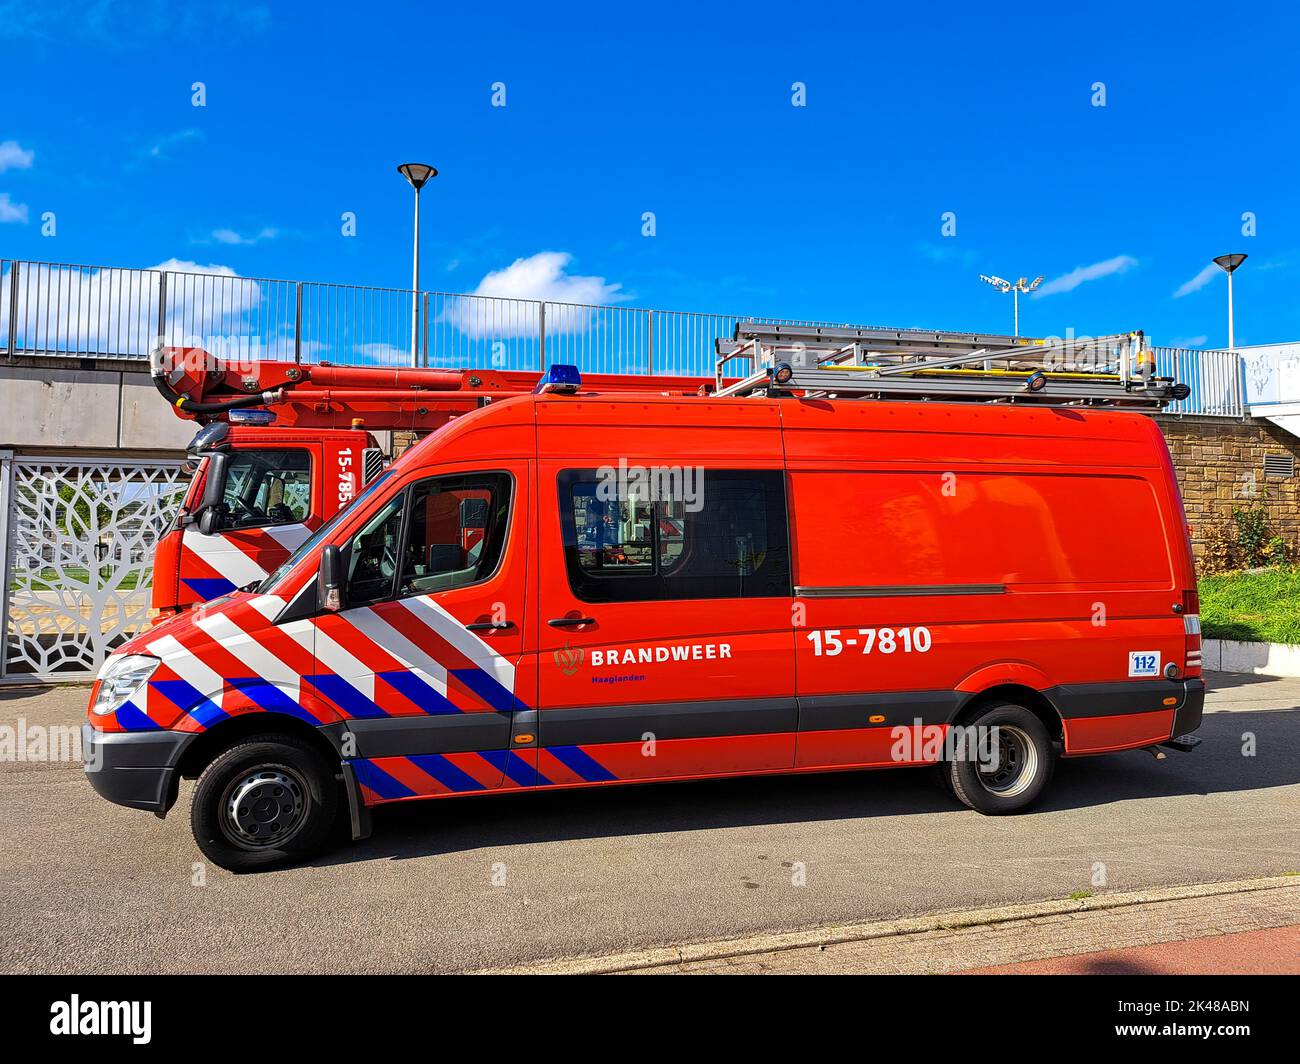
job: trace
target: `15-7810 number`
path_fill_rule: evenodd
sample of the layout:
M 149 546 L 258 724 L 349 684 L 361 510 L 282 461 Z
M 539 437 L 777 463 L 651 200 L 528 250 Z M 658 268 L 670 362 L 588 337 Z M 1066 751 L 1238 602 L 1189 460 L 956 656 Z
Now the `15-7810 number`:
M 897 651 L 924 653 L 930 650 L 932 643 L 931 633 L 925 626 L 897 628 L 859 628 L 856 637 L 844 636 L 841 629 L 812 630 L 807 635 L 807 639 L 812 643 L 815 656 L 836 656 L 844 652 L 846 648 L 860 645 L 862 654 L 878 653 L 891 654 Z

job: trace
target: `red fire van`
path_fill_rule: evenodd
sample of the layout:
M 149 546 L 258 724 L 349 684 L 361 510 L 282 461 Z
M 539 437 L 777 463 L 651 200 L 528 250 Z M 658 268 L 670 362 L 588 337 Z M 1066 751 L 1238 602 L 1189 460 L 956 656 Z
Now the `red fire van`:
M 993 403 L 585 395 L 571 388 L 499 402 L 450 422 L 405 454 L 256 588 L 211 601 L 135 637 L 108 660 L 93 691 L 85 735 L 90 782 L 108 800 L 165 815 L 183 778 L 195 778 L 191 820 L 199 848 L 222 867 L 243 871 L 301 858 L 323 846 L 336 815 L 349 817 L 354 839 L 368 833 L 374 807 L 423 798 L 635 782 L 940 763 L 957 799 L 985 814 L 1025 810 L 1044 793 L 1056 759 L 1166 744 L 1198 728 L 1204 696 L 1193 560 L 1173 468 L 1156 423 L 1139 412 Z

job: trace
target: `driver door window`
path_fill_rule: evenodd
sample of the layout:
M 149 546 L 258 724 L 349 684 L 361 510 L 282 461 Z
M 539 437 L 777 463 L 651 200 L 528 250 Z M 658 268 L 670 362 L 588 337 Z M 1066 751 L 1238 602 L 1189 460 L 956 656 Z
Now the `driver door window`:
M 412 489 L 402 574 L 398 592 L 400 597 L 436 593 L 480 582 L 493 574 L 500 560 L 508 523 L 511 479 L 505 473 L 476 473 L 435 478 L 415 484 Z
M 348 608 L 376 603 L 395 597 L 402 598 L 436 593 L 475 584 L 493 575 L 500 561 L 507 531 L 511 500 L 511 477 L 503 473 L 476 473 L 432 478 L 415 483 L 391 500 L 353 539 L 348 552 Z
M 311 465 L 309 452 L 297 449 L 238 451 L 229 460 L 223 499 L 225 513 L 220 527 L 224 530 L 299 523 L 305 520 L 310 512 Z

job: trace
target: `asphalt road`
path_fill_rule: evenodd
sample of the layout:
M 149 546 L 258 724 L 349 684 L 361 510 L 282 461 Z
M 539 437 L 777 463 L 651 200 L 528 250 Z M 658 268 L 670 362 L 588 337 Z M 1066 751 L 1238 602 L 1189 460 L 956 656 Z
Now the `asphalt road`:
M 374 837 L 305 867 L 239 878 L 200 861 L 188 827 L 189 783 L 167 821 L 107 804 L 92 793 L 78 764 L 0 761 L 0 972 L 126 972 L 449 971 L 963 908 L 1060 898 L 1078 890 L 1117 890 L 1241 879 L 1300 870 L 1300 682 L 1221 675 L 1212 677 L 1201 749 L 1159 762 L 1141 751 L 1061 763 L 1048 801 L 1031 815 L 989 819 L 960 807 L 914 770 L 710 782 L 435 801 L 379 813 Z M 0 688 L 0 724 L 80 724 L 85 688 Z M 1106 888 L 1091 883 L 1096 863 L 1105 864 Z M 1255 735 L 1255 756 L 1243 756 L 1243 734 Z M 791 884 L 796 864 L 802 863 L 807 885 Z

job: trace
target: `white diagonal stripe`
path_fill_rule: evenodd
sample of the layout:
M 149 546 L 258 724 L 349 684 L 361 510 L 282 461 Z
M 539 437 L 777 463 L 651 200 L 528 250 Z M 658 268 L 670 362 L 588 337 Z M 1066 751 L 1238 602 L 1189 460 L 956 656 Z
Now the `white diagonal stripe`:
M 219 643 L 222 648 L 237 658 L 251 669 L 255 675 L 285 689 L 295 701 L 299 701 L 300 689 L 299 675 L 287 665 L 221 613 L 196 618 L 196 625 Z
M 365 637 L 379 646 L 441 694 L 446 696 L 446 669 L 444 664 L 437 661 L 371 609 L 360 608 L 344 612 L 340 616 L 348 621 Z
M 484 669 L 491 672 L 499 683 L 513 694 L 515 684 L 515 670 L 512 663 L 499 655 L 496 650 L 464 628 L 463 624 L 427 596 L 419 596 L 400 600 L 402 605 L 445 640 Z
M 277 595 L 258 595 L 248 601 L 248 605 L 263 615 L 268 621 L 272 621 L 284 607 L 286 601 Z
M 194 528 L 186 528 L 182 540 L 183 549 L 190 550 L 225 579 L 240 587 L 265 578 L 268 573 L 259 564 L 228 541 L 218 536 L 204 536 Z
M 162 660 L 163 664 L 219 708 L 222 703 L 224 691 L 224 681 L 222 677 L 177 640 L 174 636 L 165 635 L 147 644 L 147 649 Z
M 374 702 L 375 686 L 375 672 L 358 659 L 327 634 L 317 625 L 315 629 L 315 655 L 318 662 L 331 672 L 344 679 L 370 701 Z
M 298 523 L 288 525 L 268 527 L 265 532 L 284 548 L 293 551 L 312 534 L 305 524 Z

